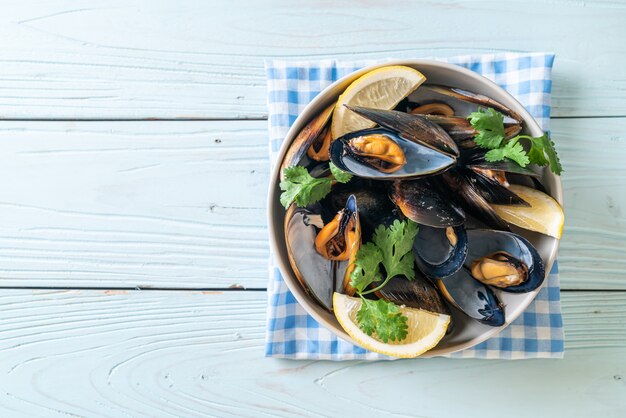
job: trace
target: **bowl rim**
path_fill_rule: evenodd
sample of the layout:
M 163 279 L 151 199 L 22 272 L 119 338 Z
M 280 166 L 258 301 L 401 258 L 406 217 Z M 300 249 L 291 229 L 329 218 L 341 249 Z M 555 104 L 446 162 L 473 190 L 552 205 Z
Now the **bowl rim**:
M 513 110 L 521 116 L 529 131 L 535 135 L 542 134 L 543 130 L 534 118 L 514 96 L 496 83 L 481 75 L 466 68 L 441 61 L 429 59 L 400 59 L 386 61 L 367 66 L 346 75 L 325 88 L 312 100 L 307 104 L 291 126 L 282 143 L 274 166 L 271 172 L 267 198 L 267 217 L 269 233 L 270 250 L 287 286 L 297 301 L 304 309 L 310 315 L 319 323 L 338 337 L 350 343 L 359 346 L 341 327 L 331 323 L 314 309 L 312 309 L 303 289 L 294 278 L 290 264 L 278 255 L 280 251 L 274 216 L 276 210 L 285 210 L 278 202 L 277 195 L 281 164 L 289 147 L 297 135 L 304 126 L 315 115 L 310 115 L 310 109 L 323 106 L 328 100 L 328 92 L 347 82 L 355 79 L 368 72 L 378 68 L 395 65 L 401 65 L 419 69 L 419 66 L 439 67 L 441 69 L 460 73 L 464 76 L 480 84 L 485 84 L 509 97 L 515 105 Z M 558 251 L 560 240 L 555 238 L 548 255 L 548 259 L 545 267 L 546 279 L 539 288 L 526 294 L 533 297 L 527 297 L 506 319 L 505 324 L 500 327 L 495 327 L 465 342 L 449 347 L 430 350 L 415 358 L 426 358 L 450 354 L 473 347 L 497 335 L 519 317 L 535 299 L 539 291 L 546 285 Z M 561 177 L 551 173 L 546 174 L 555 180 L 550 194 L 563 208 L 563 193 Z

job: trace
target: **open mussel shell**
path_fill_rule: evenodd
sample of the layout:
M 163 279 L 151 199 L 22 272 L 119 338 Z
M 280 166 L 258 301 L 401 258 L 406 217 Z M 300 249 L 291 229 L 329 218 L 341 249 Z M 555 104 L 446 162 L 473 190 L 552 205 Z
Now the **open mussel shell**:
M 374 128 L 350 133 L 332 142 L 330 148 L 330 159 L 340 169 L 362 178 L 381 180 L 389 180 L 425 176 L 434 174 L 446 170 L 454 164 L 456 159 L 451 156 L 424 145 L 407 139 L 390 130 L 379 128 Z M 393 171 L 383 172 L 374 163 L 378 158 L 374 155 L 363 156 L 354 151 L 354 143 L 368 137 L 375 138 L 385 138 L 394 142 L 400 148 L 405 160 L 403 164 L 398 164 Z
M 497 327 L 504 325 L 505 321 L 505 315 L 503 306 L 491 289 L 473 278 L 467 269 L 463 268 L 452 275 L 445 278 L 436 279 L 437 286 L 446 300 L 466 315 L 486 325 Z
M 351 229 L 345 233 L 350 233 L 352 237 L 350 248 L 348 248 L 349 256 L 347 263 L 339 266 L 336 274 L 335 287 L 335 291 L 341 293 L 353 296 L 356 291 L 351 284 L 351 275 L 356 266 L 356 258 L 362 242 L 362 236 L 360 220 L 356 197 L 352 194 L 347 200 L 343 212 L 344 219 L 342 219 L 343 223 L 343 228 Z
M 399 305 L 404 305 L 412 308 L 421 309 L 432 312 L 449 315 L 449 310 L 436 288 L 424 277 L 417 273 L 415 280 L 409 280 L 405 277 L 399 276 L 392 278 L 383 288 L 375 293 L 381 298 Z
M 293 166 L 298 165 L 306 155 L 311 145 L 323 138 L 329 125 L 330 118 L 336 105 L 333 103 L 312 119 L 298 134 L 289 147 L 281 164 L 280 179 L 284 181 L 284 169 Z
M 448 116 L 424 114 L 423 116 L 430 121 L 435 123 L 443 128 L 448 134 L 457 144 L 461 148 L 476 148 L 477 144 L 473 140 L 475 136 L 478 132 L 473 128 L 470 122 L 467 118 L 455 116 Z M 521 124 L 517 123 L 512 123 L 510 124 L 505 124 L 505 138 L 509 139 L 517 135 L 521 132 L 522 128 Z
M 526 293 L 534 290 L 541 286 L 545 278 L 545 270 L 543 261 L 534 246 L 526 239 L 516 234 L 509 232 L 481 229 L 467 231 L 469 246 L 465 266 L 470 269 L 475 261 L 495 253 L 502 252 L 506 253 L 524 265 L 527 272 L 526 280 L 519 284 L 506 287 L 495 286 L 506 292 L 517 293 Z
M 335 291 L 352 295 L 355 291 L 349 285 L 349 277 L 353 269 L 357 253 L 360 247 L 361 237 L 357 205 L 355 196 L 350 196 L 341 212 L 337 214 L 335 218 L 325 225 L 321 215 L 319 207 L 304 209 L 292 204 L 288 210 L 285 219 L 285 237 L 289 261 L 296 277 L 300 284 L 317 302 L 328 310 L 332 310 L 332 296 Z M 337 234 L 352 233 L 352 239 L 340 240 L 344 243 L 351 242 L 350 246 L 346 251 L 349 256 L 339 260 L 331 260 L 323 256 L 316 248 L 316 239 L 329 224 L 337 220 Z M 349 232 L 346 228 L 351 228 Z
M 485 198 L 485 192 L 479 188 L 473 183 L 471 170 L 463 167 L 458 167 L 444 173 L 440 176 L 443 183 L 447 186 L 450 197 L 459 201 L 463 208 L 469 213 L 487 225 L 495 229 L 508 231 L 509 227 L 507 223 L 498 216 L 490 204 Z
M 423 116 L 428 120 L 442 127 L 458 145 L 462 140 L 473 139 L 477 132 L 471 125 L 469 121 L 465 118 L 454 116 L 430 115 L 427 114 Z
M 319 229 L 323 224 L 320 215 L 292 204 L 288 210 L 285 219 L 285 236 L 289 261 L 296 277 L 302 287 L 320 304 L 328 310 L 332 310 L 333 281 L 335 270 L 333 262 L 326 259 L 316 251 L 314 243 Z
M 458 175 L 465 177 L 464 184 L 475 189 L 475 191 L 483 197 L 485 201 L 491 204 L 512 205 L 517 205 L 530 206 L 528 203 L 508 188 L 508 182 L 503 172 L 495 170 L 475 169 L 467 169 L 459 168 L 457 171 Z
M 431 103 L 443 103 L 451 107 L 454 111 L 454 115 L 458 117 L 464 118 L 468 117 L 471 113 L 485 108 L 493 108 L 505 116 L 504 124 L 519 124 L 523 120 L 521 116 L 506 106 L 487 96 L 458 88 L 450 87 L 439 85 L 423 85 L 409 96 L 409 101 L 417 105 L 421 105 Z
M 420 225 L 414 244 L 413 249 L 415 256 L 415 261 L 420 271 L 427 277 L 434 280 L 438 278 L 447 277 L 457 272 L 464 264 L 467 255 L 468 247 L 468 241 L 466 232 L 463 226 L 440 228 L 435 228 L 424 225 Z
M 432 148 L 436 150 L 454 157 L 459 155 L 458 147 L 452 138 L 439 126 L 421 115 L 414 115 L 399 111 L 375 109 L 354 106 L 348 108 L 361 116 L 374 122 L 384 128 L 395 132 L 400 136 L 410 141 L 418 143 Z
M 406 217 L 421 225 L 425 225 L 437 228 L 454 227 L 464 224 L 465 215 L 462 209 L 453 201 L 447 198 L 440 193 L 437 179 L 433 178 L 425 178 L 415 180 L 397 181 L 393 183 L 390 195 L 391 199 L 398 207 Z
M 328 207 L 334 213 L 342 209 L 349 196 L 354 195 L 358 204 L 358 214 L 363 243 L 369 241 L 375 229 L 380 225 L 388 226 L 392 224 L 394 220 L 399 219 L 403 217 L 399 210 L 391 201 L 388 196 L 388 189 L 387 182 L 378 182 L 354 178 L 349 184 L 339 184 L 333 187 L 333 191 L 323 202 L 324 206 Z
M 514 175 L 518 179 L 526 177 L 534 182 L 538 182 L 537 178 L 538 174 L 529 168 L 520 166 L 520 165 L 508 159 L 493 162 L 487 160 L 485 156 L 487 151 L 483 149 L 470 149 L 463 150 L 458 161 L 457 167 L 451 176 L 464 177 L 458 180 L 458 187 L 470 187 L 485 200 L 489 204 L 530 206 L 529 204 L 513 191 L 509 187 L 507 175 Z
M 317 161 L 329 161 L 329 151 L 330 143 L 332 143 L 332 138 L 330 126 L 330 123 L 327 123 L 326 127 L 312 143 L 309 147 L 307 151 L 307 156 L 311 159 Z

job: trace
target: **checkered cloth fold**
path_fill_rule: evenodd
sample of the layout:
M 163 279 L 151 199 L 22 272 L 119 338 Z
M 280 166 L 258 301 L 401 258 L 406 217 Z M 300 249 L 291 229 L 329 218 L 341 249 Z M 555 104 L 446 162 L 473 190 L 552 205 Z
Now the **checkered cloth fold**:
M 339 338 L 315 321 L 298 303 L 287 287 L 278 268 L 274 266 L 270 255 L 270 278 L 268 286 L 269 304 L 267 314 L 266 356 L 296 359 L 348 360 L 353 359 L 379 360 L 390 358 L 363 349 Z M 271 164 L 275 164 L 280 147 L 289 129 L 298 115 L 315 96 L 334 81 L 365 66 L 377 63 L 382 61 L 339 61 L 335 60 L 305 61 L 270 60 L 265 63 L 268 85 L 269 131 Z M 564 350 L 558 271 L 556 262 L 546 284 L 533 302 L 517 320 L 496 336 L 474 347 L 449 355 L 450 357 L 499 359 L 562 358 Z M 554 55 L 547 53 L 499 53 L 493 54 L 462 56 L 441 60 L 468 68 L 484 76 L 500 85 L 519 100 L 540 124 L 544 130 L 548 130 L 550 111 L 551 73 Z

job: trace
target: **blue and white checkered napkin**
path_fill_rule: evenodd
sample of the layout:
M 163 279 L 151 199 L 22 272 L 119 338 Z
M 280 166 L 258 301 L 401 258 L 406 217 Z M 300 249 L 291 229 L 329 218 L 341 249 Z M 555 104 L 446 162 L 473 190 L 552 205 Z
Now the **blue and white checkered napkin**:
M 314 359 L 337 360 L 360 359 L 376 360 L 389 358 L 361 348 L 338 338 L 308 315 L 289 291 L 277 267 L 273 266 L 271 260 L 268 293 L 269 297 L 266 350 L 266 356 L 296 359 Z M 450 357 L 499 359 L 562 358 L 564 349 L 558 272 L 556 262 L 547 284 L 539 293 L 535 300 L 517 320 L 495 337 L 472 348 L 450 355 Z M 289 61 L 275 60 L 267 62 L 270 153 L 272 166 L 276 163 L 277 154 L 290 126 L 305 107 L 319 92 L 336 80 L 375 61 Z M 499 53 L 483 55 L 455 57 L 444 60 L 470 69 L 497 83 L 518 99 L 535 118 L 544 130 L 548 129 L 550 110 L 551 72 L 554 55 L 543 53 Z

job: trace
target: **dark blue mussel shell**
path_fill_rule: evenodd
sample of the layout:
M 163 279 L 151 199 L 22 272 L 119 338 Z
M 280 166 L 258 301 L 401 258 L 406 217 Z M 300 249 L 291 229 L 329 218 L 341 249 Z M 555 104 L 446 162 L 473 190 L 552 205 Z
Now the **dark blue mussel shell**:
M 484 229 L 467 231 L 469 246 L 465 266 L 470 269 L 473 261 L 477 259 L 499 251 L 505 252 L 511 255 L 518 260 L 525 264 L 528 269 L 528 275 L 526 280 L 518 285 L 500 288 L 502 291 L 514 293 L 525 293 L 530 292 L 540 287 L 545 279 L 545 270 L 543 262 L 537 251 L 531 243 L 526 239 L 516 234 L 509 232 Z
M 333 192 L 322 201 L 322 205 L 328 208 L 328 213 L 333 215 L 328 220 L 344 207 L 345 203 L 349 196 L 354 195 L 358 204 L 359 218 L 362 235 L 362 242 L 364 243 L 370 240 L 375 228 L 381 225 L 388 226 L 392 224 L 394 220 L 398 219 L 402 220 L 403 216 L 399 209 L 394 206 L 388 196 L 388 183 L 360 179 L 355 177 L 347 184 L 338 184 L 333 187 Z
M 325 258 L 316 251 L 314 242 L 319 231 L 324 225 L 322 218 L 322 205 L 316 204 L 306 208 L 299 208 L 293 203 L 288 210 L 285 219 L 285 239 L 289 261 L 295 276 L 307 293 L 326 309 L 332 312 L 332 300 L 333 292 L 341 290 L 349 261 L 332 261 Z M 349 217 L 355 217 L 358 229 L 358 214 L 357 199 L 351 194 L 347 199 L 345 205 L 342 209 L 344 214 L 340 223 L 340 228 L 345 228 Z
M 427 277 L 434 280 L 434 279 L 447 277 L 457 272 L 464 264 L 467 255 L 468 247 L 468 243 L 467 234 L 463 226 L 444 228 L 435 228 L 424 225 L 420 225 L 413 249 L 416 263 L 420 271 Z
M 403 276 L 397 276 L 391 279 L 383 288 L 375 293 L 381 298 L 399 305 L 404 305 L 410 307 L 448 315 L 450 314 L 449 310 L 439 293 L 430 281 L 417 272 L 416 276 L 414 280 L 409 280 Z
M 445 278 L 437 279 L 436 283 L 445 299 L 468 316 L 486 325 L 497 327 L 504 325 L 505 321 L 505 315 L 503 306 L 491 289 L 473 278 L 470 273 L 466 268 L 462 268 L 452 275 Z
M 455 141 L 449 136 L 445 130 L 435 123 L 430 121 L 423 115 L 410 114 L 393 110 L 385 110 L 361 107 L 357 106 L 346 106 L 352 111 L 386 129 L 394 132 L 407 140 L 428 146 L 441 152 L 455 157 L 459 157 L 459 148 Z
M 331 161 L 340 169 L 362 178 L 382 180 L 387 180 L 416 177 L 435 174 L 451 167 L 456 162 L 456 158 L 424 145 L 409 140 L 388 129 L 376 128 L 350 133 L 332 142 L 329 151 Z M 352 153 L 347 145 L 351 139 L 369 135 L 383 135 L 397 143 L 404 153 L 407 161 L 405 165 L 396 171 L 391 173 L 382 172 L 367 163 L 360 157 Z
M 406 217 L 421 225 L 425 225 L 437 228 L 455 227 L 462 225 L 465 221 L 465 213 L 453 200 L 448 198 L 438 190 L 440 181 L 435 177 L 425 178 L 393 182 L 390 194 L 391 199 Z

